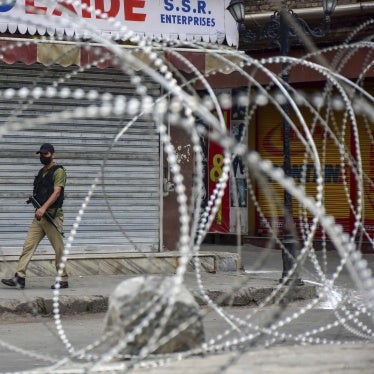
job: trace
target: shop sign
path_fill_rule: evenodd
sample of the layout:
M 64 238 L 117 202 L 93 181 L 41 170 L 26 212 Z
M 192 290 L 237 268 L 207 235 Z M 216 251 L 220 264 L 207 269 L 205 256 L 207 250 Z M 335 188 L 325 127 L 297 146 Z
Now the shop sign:
M 166 38 L 188 40 L 203 40 L 209 42 L 222 43 L 227 35 L 229 40 L 234 44 L 237 34 L 237 28 L 234 21 L 226 9 L 228 0 L 88 0 L 77 0 L 73 1 L 65 0 L 54 1 L 44 0 L 3 0 L 0 9 L 0 32 L 15 32 L 44 35 L 63 34 L 80 36 L 98 31 L 115 35 L 121 38 L 130 30 L 143 35 L 160 38 Z

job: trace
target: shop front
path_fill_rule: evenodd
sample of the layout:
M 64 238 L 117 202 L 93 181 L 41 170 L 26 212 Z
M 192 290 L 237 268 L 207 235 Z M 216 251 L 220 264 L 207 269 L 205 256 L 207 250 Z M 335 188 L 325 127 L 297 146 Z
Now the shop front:
M 315 113 L 303 103 L 297 100 L 296 94 L 292 93 L 292 98 L 296 98 L 297 108 L 311 133 L 322 168 L 324 186 L 323 191 L 323 203 L 327 214 L 332 216 L 345 232 L 355 235 L 356 240 L 371 243 L 374 232 L 373 227 L 374 214 L 372 192 L 373 169 L 372 165 L 373 143 L 372 116 L 360 109 L 361 94 L 346 90 L 353 106 L 353 114 L 348 112 L 339 92 L 332 90 L 317 107 L 326 89 L 326 77 L 320 71 L 311 69 L 302 64 L 291 66 L 289 78 L 292 88 L 315 108 Z M 268 77 L 253 67 L 244 67 L 242 74 L 238 70 L 227 75 L 219 74 L 209 77 L 208 82 L 218 90 L 234 91 L 249 90 L 250 104 L 248 110 L 249 117 L 245 121 L 246 137 L 245 144 L 251 149 L 257 151 L 262 158 L 271 161 L 275 166 L 283 168 L 285 155 L 282 105 L 277 106 L 268 98 L 279 98 L 279 90 L 272 86 Z M 241 231 L 245 241 L 261 245 L 274 233 L 281 237 L 283 228 L 284 189 L 269 178 L 267 188 L 253 180 L 249 174 L 245 187 L 247 206 L 241 215 L 241 221 L 248 224 Z M 317 172 L 315 160 L 295 131 L 291 128 L 289 153 L 291 161 L 291 174 L 296 184 L 303 187 L 309 196 L 317 199 Z M 350 59 L 342 62 L 336 70 L 345 79 L 358 84 L 363 91 L 372 95 L 374 91 L 373 81 L 374 71 L 367 58 L 371 52 L 363 46 L 350 54 Z M 293 218 L 300 238 L 306 238 L 313 224 L 313 217 L 294 198 L 293 203 Z M 228 227 L 238 227 L 232 215 L 229 225 L 223 226 L 212 225 L 211 233 L 228 234 L 239 232 Z M 289 106 L 290 120 L 303 137 L 307 136 L 295 111 Z M 281 64 L 270 60 L 263 65 L 276 75 L 281 73 Z M 215 222 L 218 222 L 232 206 L 224 197 L 220 211 L 223 215 L 217 215 Z M 331 64 L 337 61 L 337 52 L 329 51 L 322 54 L 326 62 Z M 254 80 L 264 88 L 269 96 L 266 100 L 258 99 L 260 90 L 253 84 Z M 319 225 L 315 237 L 318 242 L 324 235 Z M 256 55 L 257 59 L 271 57 L 269 53 Z M 233 163 L 232 170 L 237 174 L 239 162 Z M 292 58 L 302 56 L 304 52 L 296 50 Z M 357 162 L 362 162 L 362 174 L 357 167 Z M 232 122 L 232 116 L 228 113 L 228 127 Z M 237 194 L 240 198 L 240 183 L 237 183 Z M 239 197 L 239 210 L 242 201 Z M 210 170 L 215 169 L 212 163 Z
M 235 44 L 238 39 L 236 25 L 226 9 L 227 1 L 212 4 L 205 1 L 168 1 L 158 2 L 125 0 L 66 2 L 42 2 L 35 0 L 16 0 L 0 7 L 1 87 L 2 94 L 0 98 L 1 124 L 4 130 L 0 142 L 0 172 L 1 184 L 0 237 L 3 253 L 13 252 L 14 248 L 22 246 L 26 230 L 32 216 L 32 207 L 24 203 L 31 191 L 33 178 L 39 167 L 36 151 L 43 142 L 50 142 L 55 146 L 57 161 L 64 165 L 68 173 L 65 206 L 65 232 L 74 235 L 73 252 L 160 251 L 164 249 L 176 249 L 175 241 L 168 236 L 178 234 L 178 223 L 169 215 L 163 214 L 170 209 L 165 183 L 170 178 L 163 163 L 163 152 L 157 127 L 150 115 L 131 116 L 105 112 L 105 101 L 127 100 L 138 96 L 138 77 L 154 101 L 166 92 L 162 87 L 141 70 L 141 66 L 131 66 L 132 74 L 122 69 L 112 45 L 131 54 L 142 64 L 149 65 L 147 54 L 137 46 L 134 36 L 190 41 Z M 41 243 L 40 250 L 47 251 L 48 244 Z M 164 51 L 156 50 L 161 57 L 165 60 Z M 205 59 L 200 51 L 198 59 Z

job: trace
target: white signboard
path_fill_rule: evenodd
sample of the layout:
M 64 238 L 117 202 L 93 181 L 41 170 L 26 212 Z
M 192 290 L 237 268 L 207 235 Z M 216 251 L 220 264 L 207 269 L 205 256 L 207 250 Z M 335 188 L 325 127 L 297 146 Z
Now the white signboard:
M 108 33 L 125 40 L 128 30 L 153 38 L 205 41 L 215 43 L 222 43 L 225 39 L 229 45 L 237 45 L 238 38 L 237 25 L 227 10 L 229 0 L 56 0 L 0 0 L 0 33 L 6 32 L 26 34 L 82 36 L 91 37 L 94 32 Z

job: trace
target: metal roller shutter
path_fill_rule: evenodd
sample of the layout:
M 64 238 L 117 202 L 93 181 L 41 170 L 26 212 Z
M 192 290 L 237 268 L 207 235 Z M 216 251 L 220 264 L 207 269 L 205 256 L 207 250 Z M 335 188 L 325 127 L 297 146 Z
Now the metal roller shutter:
M 374 132 L 372 123 L 366 118 L 360 116 L 357 118 L 358 122 L 358 128 L 360 145 L 360 149 L 362 161 L 362 166 L 364 174 L 363 182 L 364 196 L 363 202 L 364 204 L 362 217 L 363 215 L 364 224 L 366 233 L 363 239 L 368 241 L 368 237 L 372 240 L 374 233 L 374 184 L 373 180 L 374 176 Z
M 132 117 L 126 114 L 124 118 L 113 117 L 58 120 L 38 126 L 7 131 L 0 137 L 0 243 L 3 253 L 22 246 L 28 226 L 33 216 L 33 208 L 24 202 L 32 191 L 33 178 L 41 165 L 35 153 L 43 142 L 50 142 L 55 146 L 57 162 L 66 168 L 68 176 L 64 206 L 65 215 L 64 228 L 69 233 L 90 187 L 97 176 L 104 157 L 109 156 L 104 171 L 104 177 L 100 181 L 84 214 L 73 243 L 73 251 L 111 252 L 120 251 L 155 251 L 160 249 L 160 212 L 161 204 L 160 161 L 160 146 L 159 137 L 151 118 L 141 117 L 129 129 L 121 140 L 110 150 L 110 146 L 115 136 Z M 119 70 L 92 68 L 86 71 L 77 67 L 64 68 L 60 66 L 47 67 L 37 64 L 29 66 L 22 64 L 7 65 L 1 64 L 0 90 L 25 87 L 30 88 L 57 85 L 58 90 L 64 87 L 73 90 L 80 88 L 87 92 L 94 89 L 98 92 L 131 97 L 135 91 L 129 77 Z M 42 118 L 48 114 L 82 106 L 92 105 L 92 101 L 75 99 L 71 96 L 50 98 L 42 97 L 34 101 L 0 98 L 0 126 L 17 119 L 27 124 L 29 118 Z M 144 78 L 151 96 L 157 97 L 160 92 L 159 86 Z M 45 238 L 39 247 L 42 254 L 50 245 Z
M 328 137 L 326 141 L 326 155 L 323 157 L 323 140 L 325 135 L 322 127 L 318 124 L 313 136 L 321 162 L 324 162 L 325 172 L 325 208 L 327 213 L 334 216 L 347 232 L 350 228 L 350 211 L 346 192 L 343 183 L 339 151 L 332 139 Z M 283 143 L 282 118 L 275 108 L 268 107 L 258 109 L 256 130 L 257 138 L 257 148 L 262 157 L 270 160 L 277 166 L 283 166 Z M 297 184 L 301 181 L 304 159 L 305 147 L 298 139 L 295 133 L 291 130 L 291 173 Z M 306 177 L 305 190 L 311 196 L 316 198 L 316 172 L 313 161 L 310 157 L 306 162 Z M 276 200 L 280 206 L 276 212 L 281 226 L 283 221 L 282 216 L 283 196 L 284 190 L 274 183 L 269 183 L 278 199 L 270 199 L 273 204 Z M 270 223 L 271 217 L 270 204 L 262 190 L 258 189 L 257 196 L 264 215 Z M 267 228 L 257 214 L 256 227 L 256 233 L 262 235 L 267 234 Z M 299 204 L 294 200 L 293 207 L 294 222 L 300 227 L 299 210 Z M 345 177 L 349 195 L 350 194 L 351 180 L 350 169 L 345 167 Z M 312 124 L 313 118 L 309 112 L 302 111 L 307 124 Z M 348 129 L 345 134 L 345 144 L 348 150 L 350 149 L 350 133 Z M 336 118 L 336 123 L 341 124 L 341 115 Z M 309 225 L 312 217 L 308 215 Z M 321 233 L 317 232 L 317 238 Z M 339 134 L 334 134 L 339 138 Z

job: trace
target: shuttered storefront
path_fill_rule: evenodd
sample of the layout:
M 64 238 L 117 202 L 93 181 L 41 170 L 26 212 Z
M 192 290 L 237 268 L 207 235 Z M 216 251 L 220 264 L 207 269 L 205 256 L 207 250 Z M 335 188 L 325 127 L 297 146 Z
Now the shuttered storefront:
M 363 202 L 364 203 L 362 216 L 364 217 L 364 221 L 365 233 L 363 237 L 363 241 L 373 240 L 374 234 L 374 157 L 374 133 L 373 124 L 365 118 L 361 116 L 358 117 L 359 124 L 359 128 L 360 150 L 361 154 L 363 171 L 364 175 L 363 182 L 364 197 Z M 371 92 L 373 92 L 372 88 Z
M 344 230 L 349 231 L 352 226 L 352 219 L 348 202 L 348 198 L 352 198 L 352 177 L 348 165 L 342 170 L 339 150 L 329 135 L 326 140 L 325 154 L 323 150 L 325 134 L 322 126 L 317 125 L 313 136 L 321 161 L 324 165 L 325 170 L 324 182 L 325 180 L 324 202 L 327 214 L 333 215 L 338 223 L 344 226 Z M 262 157 L 270 160 L 277 166 L 283 166 L 283 132 L 282 117 L 274 107 L 264 107 L 259 109 L 256 124 L 257 148 Z M 317 193 L 316 188 L 316 171 L 313 160 L 309 157 L 305 160 L 305 147 L 298 139 L 295 133 L 291 130 L 290 138 L 291 148 L 291 173 L 297 184 L 301 182 L 303 167 L 305 162 L 305 187 L 307 194 L 315 198 Z M 277 201 L 278 205 L 275 211 L 281 230 L 283 219 L 282 209 L 284 200 L 284 190 L 274 183 L 269 183 L 277 199 L 271 198 L 271 203 L 266 199 L 263 189 L 258 188 L 257 195 L 263 214 L 270 223 L 272 218 L 272 212 L 270 204 Z M 294 220 L 297 226 L 306 225 L 306 220 L 311 225 L 311 216 L 307 214 L 307 220 L 304 215 L 300 221 L 300 206 L 297 201 L 293 200 L 293 212 Z M 268 229 L 261 218 L 260 214 L 256 214 L 256 234 L 261 235 L 268 235 Z M 349 151 L 351 145 L 350 125 L 347 125 L 344 138 L 346 147 Z M 342 118 L 338 115 L 335 119 L 335 131 L 337 138 L 342 130 Z M 311 113 L 303 112 L 304 119 L 310 128 L 313 121 Z M 346 189 L 343 182 L 344 177 L 346 181 Z M 322 234 L 318 230 L 317 237 Z M 300 131 L 302 126 L 298 125 Z
M 104 177 L 100 179 L 81 221 L 73 245 L 73 251 L 82 252 L 148 251 L 158 251 L 160 247 L 161 186 L 160 181 L 160 149 L 159 138 L 151 117 L 140 117 L 111 150 L 110 147 L 116 135 L 133 117 L 125 113 L 122 118 L 112 116 L 71 119 L 55 119 L 48 123 L 6 131 L 0 139 L 0 243 L 3 253 L 22 247 L 26 232 L 33 215 L 33 207 L 24 203 L 32 190 L 33 177 L 41 166 L 36 152 L 42 143 L 49 142 L 55 146 L 57 162 L 66 168 L 68 176 L 64 205 L 66 238 L 69 233 L 88 191 L 98 175 L 104 158 L 108 157 L 104 170 Z M 76 66 L 67 68 L 55 65 L 46 67 L 39 64 L 27 65 L 17 63 L 12 65 L 0 64 L 0 90 L 55 86 L 59 92 L 63 87 L 71 92 L 77 89 L 96 91 L 101 94 L 124 95 L 129 99 L 134 95 L 135 88 L 130 82 L 130 78 L 120 71 L 112 68 L 83 70 Z M 27 125 L 30 118 L 43 118 L 51 113 L 57 113 L 67 109 L 91 105 L 98 102 L 75 98 L 71 95 L 49 98 L 44 96 L 34 100 L 7 99 L 2 95 L 0 99 L 0 120 L 1 126 L 17 121 Z M 159 97 L 160 87 L 144 77 L 150 96 Z M 49 243 L 45 238 L 39 248 L 39 253 L 50 249 Z

